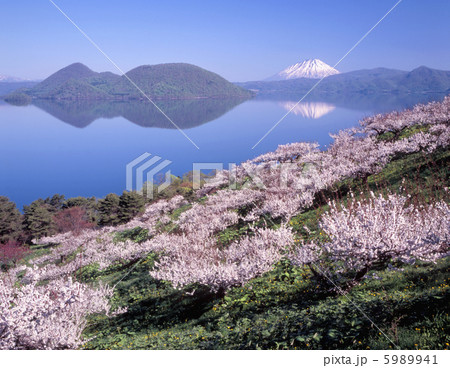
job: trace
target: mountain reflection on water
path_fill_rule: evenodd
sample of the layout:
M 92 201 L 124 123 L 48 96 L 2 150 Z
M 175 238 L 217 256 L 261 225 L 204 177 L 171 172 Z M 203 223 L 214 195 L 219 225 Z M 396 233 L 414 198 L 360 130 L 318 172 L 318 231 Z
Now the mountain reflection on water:
M 330 104 L 322 102 L 302 102 L 298 103 L 293 101 L 287 101 L 285 102 L 281 102 L 280 104 L 283 108 L 289 112 L 293 113 L 295 115 L 299 115 L 311 119 L 317 119 L 333 111 L 336 107 Z
M 424 103 L 435 100 L 442 100 L 444 94 L 369 94 L 359 93 L 361 94 L 323 96 L 321 100 L 303 99 L 304 96 L 293 94 L 279 94 L 275 96 L 258 95 L 252 100 L 237 97 L 231 98 L 176 100 L 155 100 L 156 105 L 176 124 L 171 123 L 151 102 L 134 100 L 122 101 L 100 100 L 64 100 L 34 99 L 32 104 L 60 120 L 77 128 L 85 128 L 97 119 L 121 117 L 139 126 L 168 129 L 176 129 L 177 126 L 181 129 L 188 129 L 196 127 L 217 119 L 244 102 L 249 101 L 270 101 L 278 103 L 284 110 L 298 116 L 308 119 L 318 119 L 339 108 L 377 112 L 383 112 L 410 107 L 418 102 Z
M 199 149 L 175 129 L 171 122 L 149 102 L 135 101 L 87 101 L 33 100 L 31 105 L 15 107 L 0 101 L 0 130 L 3 139 L 0 151 L 0 194 L 8 197 L 21 207 L 39 198 L 45 198 L 59 192 L 67 197 L 86 196 L 103 197 L 109 193 L 121 194 L 125 187 L 125 168 L 128 163 L 146 152 L 171 161 L 170 169 L 172 174 L 180 176 L 192 170 L 194 163 L 222 163 L 225 168 L 231 163 L 239 163 L 275 149 L 281 144 L 304 141 L 317 142 L 324 148 L 332 142 L 331 134 L 357 125 L 359 120 L 372 114 L 406 108 L 432 100 L 441 100 L 445 95 L 358 95 L 349 96 L 332 96 L 318 100 L 306 99 L 296 104 L 303 96 L 277 96 L 276 100 L 261 96 L 245 101 L 238 99 L 222 99 L 154 101 L 182 129 L 189 129 L 188 135 Z M 285 115 L 293 107 L 292 113 Z M 283 117 L 282 123 L 276 123 Z
M 84 128 L 99 118 L 109 118 L 122 117 L 133 123 L 143 127 L 148 127 L 172 129 L 177 129 L 151 102 L 143 101 L 116 101 L 82 100 L 73 101 L 69 100 L 54 100 L 36 99 L 31 103 L 62 121 L 78 128 Z M 228 98 L 224 99 L 167 100 L 155 101 L 156 105 L 181 129 L 187 129 L 202 125 L 218 118 L 246 100 L 241 98 Z

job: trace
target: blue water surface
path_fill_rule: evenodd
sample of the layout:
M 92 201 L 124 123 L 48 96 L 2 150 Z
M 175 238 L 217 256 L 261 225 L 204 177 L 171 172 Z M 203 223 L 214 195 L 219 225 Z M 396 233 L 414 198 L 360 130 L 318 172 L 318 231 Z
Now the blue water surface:
M 388 110 L 396 104 L 387 106 L 380 103 L 358 103 L 346 105 L 320 101 L 301 102 L 253 149 L 255 144 L 295 105 L 295 101 L 254 99 L 242 102 L 233 101 L 226 105 L 219 101 L 217 109 L 214 102 L 176 105 L 176 101 L 163 104 L 173 120 L 196 145 L 198 149 L 179 131 L 149 106 L 129 106 L 125 104 L 111 106 L 56 104 L 49 102 L 24 106 L 14 106 L 0 102 L 0 195 L 9 197 L 19 208 L 39 198 L 45 198 L 56 193 L 63 194 L 67 197 L 84 196 L 104 197 L 108 193 L 122 193 L 126 186 L 126 164 L 146 152 L 171 161 L 170 168 L 172 174 L 180 176 L 191 170 L 193 163 L 222 163 L 226 169 L 229 163 L 239 163 L 262 153 L 273 150 L 280 144 L 301 141 L 315 141 L 324 147 L 332 141 L 328 133 L 355 126 L 360 119 L 375 112 Z M 404 102 L 399 102 L 397 107 L 402 108 L 428 98 L 423 96 Z

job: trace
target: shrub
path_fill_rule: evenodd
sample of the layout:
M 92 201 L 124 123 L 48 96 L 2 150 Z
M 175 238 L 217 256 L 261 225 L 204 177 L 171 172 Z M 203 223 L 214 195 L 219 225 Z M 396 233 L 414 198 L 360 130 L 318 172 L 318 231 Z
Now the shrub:
M 23 246 L 18 242 L 10 241 L 4 244 L 0 244 L 0 263 L 4 266 L 14 265 L 20 260 L 27 254 L 29 253 L 29 248 Z
M 71 207 L 61 211 L 56 214 L 53 218 L 56 228 L 59 233 L 63 233 L 71 231 L 73 234 L 78 235 L 82 230 L 91 228 L 95 226 L 95 224 L 88 221 L 88 217 L 85 209 L 78 207 Z

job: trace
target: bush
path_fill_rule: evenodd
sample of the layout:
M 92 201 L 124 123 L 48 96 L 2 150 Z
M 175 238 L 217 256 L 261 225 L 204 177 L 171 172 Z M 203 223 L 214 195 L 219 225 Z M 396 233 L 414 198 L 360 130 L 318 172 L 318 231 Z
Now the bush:
M 123 242 L 127 240 L 131 240 L 137 243 L 141 243 L 149 239 L 149 230 L 147 229 L 143 229 L 139 227 L 136 227 L 136 228 L 125 230 L 121 232 L 116 233 L 114 237 L 114 242 Z
M 88 221 L 88 216 L 85 209 L 78 207 L 71 207 L 61 211 L 56 214 L 53 218 L 56 228 L 59 233 L 64 233 L 70 231 L 76 235 L 78 235 L 82 230 L 91 228 L 95 226 L 95 224 Z
M 29 248 L 23 246 L 18 242 L 13 241 L 9 241 L 4 244 L 0 244 L 0 263 L 4 268 L 11 265 L 15 266 L 17 262 L 30 252 Z

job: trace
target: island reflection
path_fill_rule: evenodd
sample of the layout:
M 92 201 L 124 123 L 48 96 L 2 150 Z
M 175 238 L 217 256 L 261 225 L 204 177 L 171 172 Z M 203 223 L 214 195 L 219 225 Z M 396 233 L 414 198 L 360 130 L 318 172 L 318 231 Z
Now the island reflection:
M 133 123 L 143 127 L 149 127 L 169 129 L 176 129 L 176 126 L 169 121 L 151 102 L 137 101 L 116 101 L 82 100 L 73 101 L 67 100 L 57 100 L 37 99 L 32 101 L 32 104 L 60 120 L 77 128 L 85 128 L 97 119 L 122 117 Z M 180 129 L 187 129 L 199 126 L 220 117 L 246 100 L 241 98 L 227 98 L 225 99 L 167 100 L 160 100 L 154 102 Z

